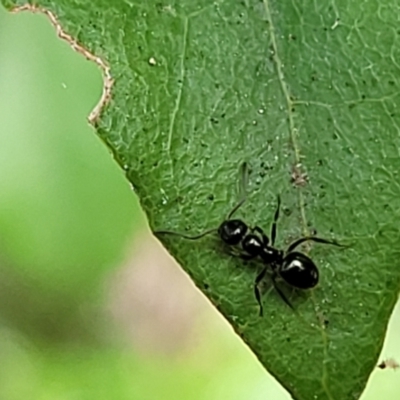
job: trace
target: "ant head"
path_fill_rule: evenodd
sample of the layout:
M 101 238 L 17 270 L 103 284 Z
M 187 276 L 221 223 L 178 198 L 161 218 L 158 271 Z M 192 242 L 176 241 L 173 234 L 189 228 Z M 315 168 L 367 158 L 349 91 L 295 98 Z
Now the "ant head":
M 218 233 L 222 241 L 229 245 L 238 245 L 241 241 L 245 235 L 248 229 L 247 225 L 243 221 L 234 219 L 236 220 L 227 220 L 222 223 L 218 229 Z

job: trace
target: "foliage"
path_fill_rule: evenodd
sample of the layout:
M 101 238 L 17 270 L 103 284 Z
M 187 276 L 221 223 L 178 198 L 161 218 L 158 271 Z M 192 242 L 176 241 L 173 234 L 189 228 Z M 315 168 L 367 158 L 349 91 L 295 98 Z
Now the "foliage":
M 92 52 L 108 61 L 115 81 L 111 101 L 96 126 L 98 133 L 111 150 L 137 192 L 153 228 L 193 232 L 217 226 L 237 200 L 237 173 L 240 163 L 246 160 L 252 165 L 249 200 L 239 213 L 245 220 L 268 229 L 274 211 L 276 194 L 281 193 L 284 210 L 279 226 L 279 245 L 284 246 L 297 236 L 317 230 L 318 235 L 351 244 L 346 250 L 314 245 L 308 250 L 320 267 L 321 285 L 310 293 L 288 292 L 297 312 L 290 310 L 266 283 L 264 296 L 265 318 L 258 318 L 252 287 L 258 263 L 244 265 L 242 261 L 225 255 L 215 238 L 209 237 L 194 243 L 171 237 L 165 239 L 165 244 L 197 284 L 225 316 L 265 366 L 296 399 L 358 399 L 379 354 L 390 314 L 397 299 L 400 275 L 397 220 L 400 212 L 399 157 L 400 140 L 398 114 L 398 54 L 397 1 L 384 5 L 372 0 L 363 3 L 335 2 L 222 1 L 211 3 L 203 0 L 174 2 L 125 2 L 85 1 L 41 0 L 34 3 L 55 13 L 66 31 Z M 7 7 L 24 3 L 6 0 Z

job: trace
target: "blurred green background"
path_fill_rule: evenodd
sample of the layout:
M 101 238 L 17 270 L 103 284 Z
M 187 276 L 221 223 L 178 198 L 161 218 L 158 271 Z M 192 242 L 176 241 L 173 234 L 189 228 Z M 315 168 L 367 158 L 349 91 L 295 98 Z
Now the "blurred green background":
M 87 122 L 88 115 L 100 97 L 102 86 L 100 70 L 58 38 L 46 17 L 29 13 L 11 14 L 0 7 L 0 400 L 91 399 L 208 399 L 256 400 L 261 399 L 287 400 L 291 397 L 264 370 L 248 349 L 150 234 L 136 197 L 121 171 Z M 372 375 L 363 399 L 400 399 L 400 380 L 393 370 L 377 370 Z M 398 306 L 391 321 L 381 359 L 392 357 L 400 361 L 400 310 Z

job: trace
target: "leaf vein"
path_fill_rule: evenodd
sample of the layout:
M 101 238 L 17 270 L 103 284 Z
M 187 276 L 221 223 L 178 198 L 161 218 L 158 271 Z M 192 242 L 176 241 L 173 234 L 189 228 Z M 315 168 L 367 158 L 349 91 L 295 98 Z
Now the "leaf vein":
M 263 0 L 264 7 L 269 24 L 268 23 L 272 50 L 273 54 L 273 58 L 278 76 L 278 79 L 284 96 L 286 101 L 287 110 L 289 125 L 290 138 L 295 152 L 295 161 L 296 165 L 301 165 L 301 160 L 300 149 L 297 140 L 297 131 L 292 110 L 293 104 L 283 71 L 283 65 L 278 53 L 278 49 L 274 25 L 272 20 L 272 16 L 270 7 L 269 0 Z M 325 362 L 326 359 L 328 342 L 326 333 L 323 329 L 321 322 L 319 329 L 321 333 L 322 344 L 324 349 L 324 353 L 322 369 L 321 386 L 329 399 L 333 400 L 332 396 L 329 390 L 327 382 L 327 372 Z M 301 191 L 298 189 L 299 200 L 299 204 L 303 226 L 303 231 L 305 235 L 308 235 L 307 222 L 305 214 L 305 204 L 304 197 Z
M 184 28 L 182 42 L 182 51 L 180 63 L 180 68 L 179 89 L 176 98 L 174 108 L 172 112 L 171 117 L 169 128 L 168 136 L 167 149 L 170 155 L 172 138 L 176 120 L 177 115 L 179 111 L 181 105 L 183 88 L 184 84 L 185 76 L 185 60 L 187 47 L 188 27 L 189 18 L 185 16 L 184 21 Z

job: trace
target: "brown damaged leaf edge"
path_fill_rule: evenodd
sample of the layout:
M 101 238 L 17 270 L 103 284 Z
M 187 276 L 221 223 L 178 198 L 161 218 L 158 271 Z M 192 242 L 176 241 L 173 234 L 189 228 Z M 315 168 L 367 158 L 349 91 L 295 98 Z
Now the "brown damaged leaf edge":
M 15 7 L 9 11 L 16 13 L 23 11 L 29 11 L 35 13 L 41 13 L 47 16 L 53 26 L 56 30 L 57 35 L 60 39 L 64 40 L 77 52 L 83 55 L 87 60 L 95 62 L 101 69 L 103 77 L 103 90 L 99 101 L 89 115 L 88 120 L 90 124 L 95 125 L 101 115 L 103 108 L 110 102 L 112 88 L 114 81 L 111 75 L 110 68 L 104 60 L 90 52 L 82 46 L 70 35 L 63 30 L 55 15 L 48 10 L 31 4 L 26 4 L 26 5 Z

